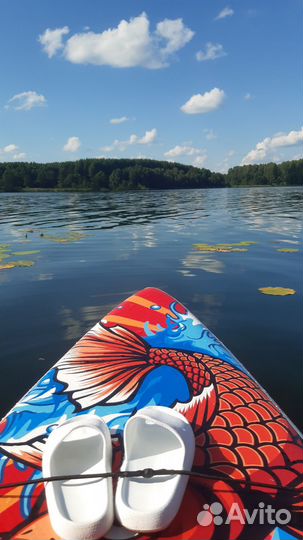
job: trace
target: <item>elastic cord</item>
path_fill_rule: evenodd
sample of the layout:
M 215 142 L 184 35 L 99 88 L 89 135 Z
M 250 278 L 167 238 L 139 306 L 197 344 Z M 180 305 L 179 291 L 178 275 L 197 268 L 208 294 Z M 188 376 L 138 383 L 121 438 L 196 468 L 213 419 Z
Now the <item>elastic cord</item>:
M 276 486 L 266 483 L 244 480 L 228 478 L 223 476 L 216 475 L 210 475 L 192 470 L 158 469 L 147 468 L 133 471 L 125 471 L 72 475 L 65 475 L 45 477 L 21 482 L 4 484 L 0 485 L 0 489 L 8 489 L 23 486 L 38 484 L 42 482 L 48 482 L 89 479 L 124 478 L 132 478 L 141 477 L 149 479 L 155 476 L 162 476 L 177 475 L 201 478 L 209 480 L 226 482 L 227 481 L 233 484 L 240 485 L 257 487 L 269 489 L 276 491 L 282 491 L 299 494 L 303 490 L 285 486 Z

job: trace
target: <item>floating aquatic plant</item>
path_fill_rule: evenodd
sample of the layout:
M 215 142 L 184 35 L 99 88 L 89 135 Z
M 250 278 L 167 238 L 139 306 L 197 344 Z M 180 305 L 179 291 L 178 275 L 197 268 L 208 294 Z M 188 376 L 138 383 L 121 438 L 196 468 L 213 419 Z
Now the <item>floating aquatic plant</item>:
M 24 260 L 25 261 L 20 260 L 22 261 L 10 261 L 2 266 L 2 269 L 9 268 L 13 268 L 22 267 L 26 268 L 27 267 L 32 267 L 35 263 L 34 261 L 30 261 Z
M 83 239 L 86 235 L 82 233 L 76 232 L 68 234 L 66 237 L 60 237 L 55 235 L 51 235 L 45 234 L 44 237 L 46 239 L 56 243 L 66 244 L 70 243 L 77 242 Z
M 261 293 L 269 295 L 280 296 L 292 295 L 296 293 L 295 289 L 280 287 L 264 287 L 258 289 Z
M 11 263 L 7 263 L 2 265 L 0 263 L 0 270 L 11 269 L 15 267 L 14 264 Z
M 0 262 L 2 262 L 2 261 L 10 256 L 8 252 L 10 251 L 10 249 L 9 245 L 5 244 L 0 244 Z
M 244 252 L 249 250 L 245 247 L 240 247 L 242 246 L 250 245 L 246 242 L 239 242 L 241 243 L 227 244 L 220 244 L 210 245 L 206 243 L 204 243 L 194 244 L 193 247 L 197 250 L 203 253 L 211 253 L 209 252 L 221 253 Z
M 15 267 L 32 267 L 35 263 L 34 261 L 26 260 L 24 261 L 13 261 Z
M 299 249 L 289 248 L 281 248 L 277 249 L 278 252 L 289 253 L 295 253 L 299 252 Z
M 30 250 L 32 251 L 27 251 L 13 252 L 12 255 L 17 256 L 24 256 L 31 255 L 35 254 L 40 253 L 40 250 Z

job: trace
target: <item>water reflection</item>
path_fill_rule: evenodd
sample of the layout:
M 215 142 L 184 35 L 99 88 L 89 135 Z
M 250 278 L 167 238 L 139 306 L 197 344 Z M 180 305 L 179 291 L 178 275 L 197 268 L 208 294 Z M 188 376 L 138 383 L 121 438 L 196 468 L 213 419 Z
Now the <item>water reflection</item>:
M 203 270 L 207 272 L 218 274 L 223 273 L 224 269 L 224 264 L 222 260 L 219 260 L 213 257 L 208 257 L 197 251 L 191 251 L 187 257 L 182 261 L 182 265 L 186 268 L 191 269 L 199 269 Z
M 54 274 L 52 273 L 41 273 L 36 277 L 33 278 L 39 281 L 49 281 L 54 279 Z
M 24 238 L 25 231 L 34 229 L 36 233 L 51 229 L 66 228 L 70 231 L 108 229 L 133 225 L 142 226 L 165 219 L 169 230 L 182 230 L 189 222 L 206 220 L 207 225 L 216 216 L 222 226 L 225 222 L 244 221 L 253 228 L 276 232 L 298 234 L 300 226 L 294 223 L 299 211 L 303 196 L 301 188 L 240 188 L 238 189 L 189 190 L 121 193 L 21 193 L 0 195 L 0 226 L 13 235 Z
M 89 193 L 30 193 L 0 194 L 0 244 L 9 244 L 12 252 L 40 250 L 39 255 L 28 256 L 37 263 L 32 268 L 18 268 L 0 271 L 0 313 L 2 333 L 0 391 L 3 403 L 0 407 L 0 416 L 78 339 L 98 320 L 124 299 L 143 287 L 154 286 L 164 289 L 184 303 L 233 350 L 295 422 L 301 424 L 299 377 L 290 377 L 285 391 L 285 358 L 292 358 L 293 373 L 299 372 L 301 356 L 300 301 L 302 294 L 302 282 L 298 267 L 298 256 L 277 253 L 276 248 L 299 242 L 302 229 L 301 217 L 303 189 L 295 188 L 255 188 L 165 191 L 97 194 Z M 236 254 L 204 254 L 193 249 L 193 243 L 236 243 L 243 241 L 257 242 L 247 252 Z M 293 287 L 299 294 L 281 299 L 260 295 L 258 289 L 265 286 Z M 63 243 L 54 242 L 49 237 L 78 239 L 80 233 L 80 240 Z M 18 324 L 18 339 L 16 339 L 16 320 Z M 47 359 L 38 363 L 37 358 Z
M 98 321 L 99 321 L 104 314 L 112 310 L 115 304 L 111 304 L 84 306 L 80 308 L 73 309 L 63 306 L 59 311 L 59 317 L 61 322 L 61 326 L 63 330 L 63 336 L 66 341 L 75 341 L 93 326 Z
M 203 294 L 198 292 L 193 295 L 193 302 L 197 307 L 196 309 L 202 313 L 205 321 L 207 321 L 209 328 L 216 328 L 219 320 L 222 315 L 223 298 L 218 295 L 207 293 Z

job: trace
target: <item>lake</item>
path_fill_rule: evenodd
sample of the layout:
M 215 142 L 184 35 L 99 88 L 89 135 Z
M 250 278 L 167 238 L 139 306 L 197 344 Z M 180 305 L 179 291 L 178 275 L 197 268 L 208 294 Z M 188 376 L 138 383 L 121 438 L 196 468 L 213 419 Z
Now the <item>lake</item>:
M 0 244 L 8 244 L 2 266 L 11 260 L 34 261 L 34 266 L 0 270 L 1 361 L 0 366 L 0 417 L 4 414 L 47 369 L 51 367 L 82 334 L 117 304 L 137 290 L 147 286 L 159 287 L 179 299 L 223 341 L 252 373 L 295 423 L 302 428 L 302 310 L 302 276 L 299 271 L 299 261 L 302 256 L 302 188 L 256 188 L 110 193 L 30 193 L 0 194 Z M 193 244 L 239 243 L 244 241 L 254 242 L 242 252 L 220 253 L 204 253 L 196 249 Z M 270 286 L 290 287 L 296 290 L 296 295 L 282 297 L 263 295 L 257 289 Z M 286 253 L 277 251 L 284 248 L 299 249 L 299 252 Z M 11 255 L 32 251 L 39 251 L 31 254 Z

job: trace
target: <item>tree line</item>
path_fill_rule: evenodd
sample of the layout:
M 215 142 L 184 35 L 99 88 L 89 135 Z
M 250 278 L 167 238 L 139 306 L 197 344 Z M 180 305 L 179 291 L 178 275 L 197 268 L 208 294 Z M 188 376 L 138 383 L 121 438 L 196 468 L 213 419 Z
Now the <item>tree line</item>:
M 276 186 L 295 185 L 303 185 L 303 159 L 285 162 L 280 164 L 272 163 L 257 165 L 248 165 L 232 167 L 226 174 L 210 171 L 210 170 L 177 163 L 145 159 L 105 159 L 82 159 L 75 161 L 48 163 L 44 164 L 23 162 L 14 163 L 10 162 L 0 162 L 0 192 L 11 192 L 31 190 L 111 191 L 147 189 L 210 188 L 235 186 L 256 185 L 272 185 Z

